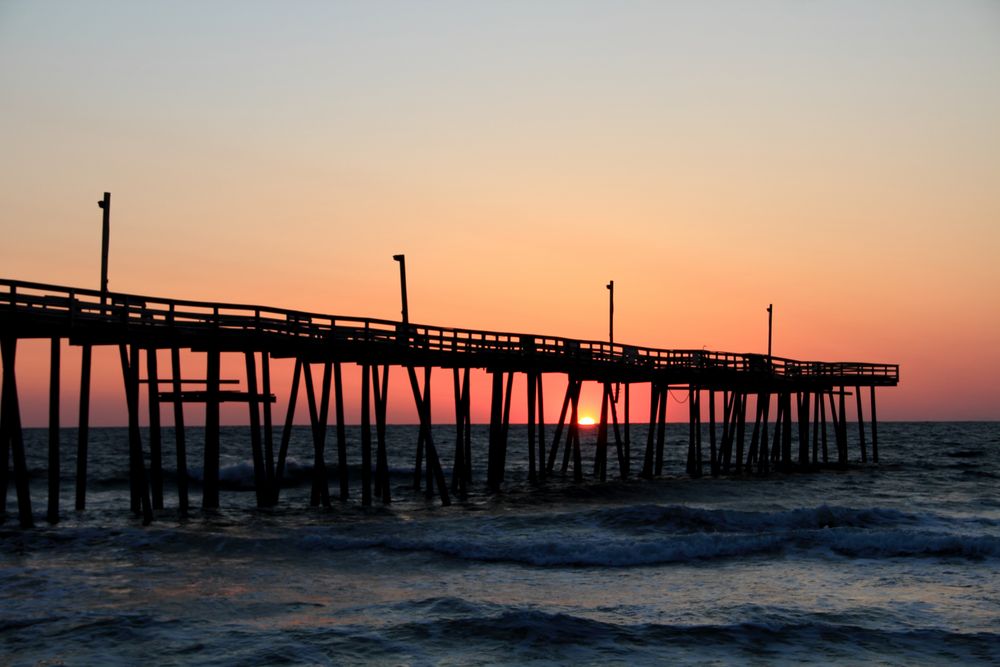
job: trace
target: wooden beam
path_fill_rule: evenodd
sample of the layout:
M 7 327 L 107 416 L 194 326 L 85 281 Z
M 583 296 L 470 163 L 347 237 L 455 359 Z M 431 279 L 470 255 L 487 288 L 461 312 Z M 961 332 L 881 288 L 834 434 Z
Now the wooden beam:
M 207 351 L 207 373 L 208 379 L 205 396 L 205 439 L 204 450 L 202 508 L 207 509 L 215 509 L 219 507 L 220 424 L 220 393 L 219 388 L 221 357 L 220 351 L 216 349 Z
M 76 470 L 75 507 L 78 512 L 84 510 L 86 505 L 87 471 L 89 440 L 89 413 L 92 357 L 92 347 L 88 344 L 82 345 L 78 428 Z M 4 459 L 4 467 L 6 467 L 6 459 Z
M 50 367 L 48 445 L 48 504 L 46 517 L 48 522 L 53 524 L 59 522 L 60 468 L 60 421 L 59 417 L 60 401 L 61 345 L 60 339 L 56 337 L 50 340 Z
M 181 516 L 186 516 L 189 508 L 188 480 L 185 423 L 182 401 L 174 402 L 174 424 L 177 472 L 178 509 Z M 173 385 L 176 393 L 180 394 L 180 350 L 176 346 L 171 349 L 171 364 L 173 377 L 178 378 Z
M 156 389 L 154 384 L 150 384 L 147 399 L 149 416 L 150 462 L 150 480 L 152 496 L 152 505 L 154 510 L 162 510 L 164 506 L 163 501 L 162 443 L 162 436 L 160 414 L 160 406 Z M 147 374 L 149 380 L 155 382 L 158 374 L 157 361 L 157 352 L 155 348 L 146 348 Z
M 248 410 L 252 457 L 254 474 L 254 485 L 257 508 L 269 506 L 272 493 L 268 483 L 262 447 L 259 404 L 255 398 L 258 394 L 257 383 L 256 354 L 250 350 L 244 353 L 246 369 L 248 393 L 252 398 L 248 403 Z
M 362 499 L 362 505 L 367 507 L 372 505 L 372 472 L 371 429 L 370 405 L 371 401 L 369 365 L 363 364 L 361 368 L 362 375 L 361 390 L 361 408 L 360 412 L 361 428 L 361 452 L 362 456 L 361 467 Z
M 30 479 L 25 454 L 17 388 L 15 367 L 17 339 L 9 336 L 0 339 L 0 355 L 2 355 L 3 374 L 2 413 L 0 417 L 0 428 L 5 446 L 13 460 L 14 475 L 20 525 L 24 528 L 30 528 L 34 526 L 30 495 Z M 7 468 L 8 460 L 6 450 L 3 457 L 3 468 Z M 7 488 L 3 488 L 5 500 Z
M 139 387 L 138 382 L 139 348 L 132 344 L 130 352 L 126 350 L 126 345 L 122 343 L 119 347 L 129 421 L 129 435 L 130 485 L 132 489 L 132 511 L 143 515 L 143 525 L 149 525 L 153 519 L 152 506 L 146 474 L 139 425 Z
M 300 380 L 303 372 L 303 361 L 296 357 L 293 373 L 291 386 L 284 425 L 281 438 L 273 488 L 273 503 L 277 504 L 286 463 L 288 449 L 290 442 L 298 393 L 299 393 Z

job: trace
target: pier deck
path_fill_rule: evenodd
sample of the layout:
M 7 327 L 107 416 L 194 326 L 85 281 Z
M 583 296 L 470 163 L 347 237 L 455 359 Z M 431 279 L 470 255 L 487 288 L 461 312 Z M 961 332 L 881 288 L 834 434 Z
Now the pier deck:
M 513 374 L 528 376 L 530 473 L 534 481 L 553 474 L 560 441 L 564 446 L 563 473 L 567 471 L 572 450 L 575 479 L 582 479 L 577 412 L 581 384 L 590 381 L 604 384 L 594 475 L 605 479 L 612 426 L 621 478 L 630 475 L 629 386 L 638 383 L 650 384 L 649 435 L 641 474 L 649 478 L 661 473 L 667 391 L 681 389 L 689 393 L 690 443 L 687 472 L 697 477 L 707 463 L 713 475 L 811 466 L 819 462 L 819 437 L 822 432 L 822 460 L 827 463 L 826 404 L 828 398 L 839 465 L 847 464 L 845 397 L 853 387 L 860 427 L 861 461 L 868 460 L 860 388 L 870 387 L 872 454 L 877 463 L 875 388 L 898 384 L 898 364 L 806 361 L 748 353 L 665 349 L 541 335 L 443 327 L 388 320 L 313 313 L 264 306 L 171 299 L 0 279 L 0 338 L 3 354 L 3 398 L 0 413 L 0 502 L 6 503 L 7 461 L 12 455 L 22 524 L 31 524 L 14 367 L 17 340 L 33 338 L 53 340 L 50 400 L 50 478 L 49 521 L 58 520 L 58 379 L 60 339 L 83 347 L 77 499 L 78 510 L 85 505 L 87 428 L 91 347 L 119 346 L 129 413 L 133 495 L 132 509 L 149 520 L 162 503 L 159 403 L 173 403 L 178 430 L 179 501 L 182 511 L 188 507 L 183 437 L 183 402 L 206 403 L 204 507 L 218 506 L 218 405 L 225 400 L 248 403 L 259 506 L 277 503 L 291 418 L 302 378 L 305 382 L 314 438 L 316 470 L 325 469 L 323 455 L 333 377 L 340 471 L 346 476 L 341 363 L 362 365 L 362 503 L 371 504 L 373 480 L 377 497 L 390 502 L 384 438 L 387 367 L 405 367 L 422 424 L 417 447 L 415 486 L 426 471 L 428 496 L 435 492 L 447 504 L 449 487 L 430 434 L 429 383 L 431 366 L 454 370 L 457 431 L 452 491 L 464 495 L 472 478 L 468 441 L 470 368 L 484 369 L 493 375 L 488 487 L 498 492 L 502 486 Z M 283 437 L 276 464 L 271 439 L 271 392 L 268 365 L 270 358 L 294 358 L 296 362 Z M 542 376 L 553 372 L 570 378 L 552 443 L 546 443 L 542 413 Z M 222 353 L 243 353 L 247 365 L 246 392 L 220 390 L 219 362 Z M 187 350 L 207 354 L 207 378 L 197 381 L 204 389 L 184 392 L 178 351 Z M 151 466 L 147 473 L 138 425 L 140 386 L 145 383 L 150 414 Z M 171 350 L 173 380 L 158 380 L 155 350 Z M 702 462 L 702 394 L 708 394 L 710 456 Z M 621 438 L 612 384 L 625 386 L 625 440 Z M 749 449 L 744 447 L 748 395 L 757 406 Z M 324 475 L 316 474 L 313 503 L 330 502 Z M 373 399 L 379 453 L 371 459 L 371 394 Z M 716 446 L 716 392 L 723 396 L 722 434 Z M 798 452 L 792 456 L 792 396 L 797 406 Z M 768 452 L 768 422 L 772 395 L 775 399 L 774 444 Z M 316 363 L 323 369 L 321 386 L 315 388 L 311 368 Z M 147 378 L 139 379 L 139 351 L 145 351 Z M 349 480 L 341 476 L 341 499 L 348 498 Z M 264 387 L 257 389 L 259 355 Z M 171 383 L 171 393 L 158 390 L 161 383 Z M 423 390 L 416 373 L 425 368 Z

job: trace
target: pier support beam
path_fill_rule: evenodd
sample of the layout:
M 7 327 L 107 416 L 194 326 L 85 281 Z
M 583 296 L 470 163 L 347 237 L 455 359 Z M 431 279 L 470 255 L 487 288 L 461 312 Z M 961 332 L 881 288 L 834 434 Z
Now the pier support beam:
M 567 386 L 555 431 L 552 445 L 549 451 L 548 461 L 546 467 L 548 475 L 551 475 L 554 469 L 555 462 L 559 448 L 560 440 L 564 430 L 568 411 L 574 387 L 574 382 L 572 378 L 569 378 Z M 567 443 L 564 449 L 567 451 L 569 446 L 567 437 Z M 565 464 L 563 467 L 563 473 L 565 473 Z
M 345 503 L 349 498 L 349 472 L 347 458 L 347 443 L 342 372 L 340 362 L 333 362 L 335 401 L 336 428 L 338 459 L 339 493 L 339 499 Z M 323 373 L 329 373 L 329 361 L 326 367 Z M 324 467 L 324 476 L 323 489 L 326 489 L 325 472 Z M 327 413 L 324 413 L 324 434 L 326 419 Z
M 3 471 L 0 479 L 1 503 L 0 507 L 5 513 L 8 479 L 8 459 L 12 458 L 20 524 L 22 528 L 31 528 L 34 524 L 30 497 L 29 474 L 26 462 L 17 388 L 15 368 L 17 339 L 5 336 L 0 342 L 0 353 L 3 367 L 2 396 L 0 408 L 0 450 Z
M 386 427 L 387 422 L 386 418 L 389 374 L 389 365 L 384 365 L 382 372 L 382 377 L 380 382 L 378 365 L 374 365 L 371 370 L 375 405 L 376 437 L 377 442 L 376 455 L 375 494 L 379 496 L 383 504 L 391 504 L 391 489 L 387 456 Z
M 877 464 L 879 461 L 878 455 L 877 432 L 877 418 L 876 405 L 875 388 L 873 385 L 870 390 L 871 421 L 872 443 L 872 448 L 873 462 Z
M 249 351 L 244 353 L 247 378 L 248 410 L 254 477 L 254 484 L 257 508 L 262 508 L 268 506 L 272 493 L 266 470 L 262 448 L 260 416 L 257 381 L 256 356 L 254 352 Z
M 147 366 L 147 385 L 149 421 L 150 459 L 150 481 L 152 497 L 152 505 L 154 510 L 162 510 L 164 506 L 163 501 L 162 443 L 157 360 L 157 349 L 148 347 L 145 351 Z
M 504 371 L 493 371 L 491 406 L 491 419 L 488 461 L 487 484 L 489 490 L 494 493 L 500 491 L 505 475 L 505 466 L 508 442 L 509 422 L 514 375 L 513 371 L 507 373 L 506 388 L 504 388 Z
M 364 363 L 361 367 L 362 376 L 361 381 L 361 404 L 360 408 L 361 450 L 362 459 L 361 464 L 362 506 L 368 507 L 372 505 L 372 462 L 371 415 L 370 366 Z
M 317 398 L 310 363 L 306 363 L 303 368 L 312 429 L 314 451 L 313 474 L 313 480 L 310 503 L 314 507 L 321 504 L 325 507 L 330 507 L 329 491 L 327 480 L 327 473 L 324 455 L 330 396 L 331 370 L 332 363 L 328 361 L 323 363 L 323 375 L 319 402 Z
M 189 509 L 188 478 L 185 425 L 183 402 L 178 400 L 173 403 L 175 443 L 177 473 L 178 510 L 181 516 L 186 516 Z M 171 350 L 171 361 L 172 387 L 175 395 L 180 396 L 182 391 L 180 353 L 180 349 L 174 346 Z
M 288 447 L 289 447 L 301 377 L 303 373 L 303 361 L 298 357 L 295 362 L 285 419 L 279 449 L 277 465 L 275 473 L 275 481 L 273 487 L 273 504 L 277 505 L 285 469 Z
M 270 359 L 270 352 L 261 352 L 262 392 L 265 399 L 263 403 L 263 427 L 265 474 L 267 482 L 265 501 L 267 505 L 274 505 L 276 496 L 275 487 L 276 482 L 273 440 L 273 430 L 271 394 Z
M 48 445 L 48 503 L 46 519 L 50 524 L 58 523 L 59 519 L 60 473 L 60 384 L 61 360 L 61 344 L 59 338 L 52 338 L 50 342 L 50 367 Z
M 743 457 L 745 442 L 746 411 L 748 398 L 747 393 L 743 392 L 738 399 L 738 407 L 736 419 L 736 475 L 743 475 Z
M 86 508 L 87 471 L 89 436 L 89 412 L 92 358 L 92 346 L 85 343 L 82 347 L 79 406 L 75 495 L 75 509 L 80 512 Z
M 415 370 L 412 366 L 408 366 L 407 370 L 414 399 L 417 406 L 420 419 L 420 427 L 426 450 L 428 473 L 428 480 L 433 479 L 436 484 L 442 505 L 448 506 L 451 502 L 447 484 L 433 440 L 432 435 L 430 377 L 429 366 L 425 376 L 424 396 L 421 398 L 420 389 Z M 429 495 L 433 493 L 433 485 L 429 482 L 427 491 Z
M 463 370 L 456 367 L 453 371 L 453 384 L 455 404 L 455 449 L 452 473 L 452 492 L 462 498 L 467 497 L 471 471 L 471 448 L 470 437 L 471 419 L 469 401 L 469 368 Z
M 142 448 L 139 420 L 139 348 L 133 344 L 129 352 L 122 343 L 119 347 L 129 421 L 129 452 L 130 486 L 132 490 L 132 511 L 143 516 L 143 525 L 149 525 L 153 519 L 152 507 Z
M 607 382 L 602 385 L 602 395 L 600 417 L 598 428 L 594 467 L 594 476 L 602 482 L 606 482 L 607 458 L 608 432 L 608 423 L 609 419 L 608 410 L 608 406 L 609 398 L 608 394 L 610 386 Z
M 798 422 L 798 438 L 799 442 L 798 459 L 798 464 L 800 468 L 805 469 L 809 463 L 809 425 L 810 403 L 810 394 L 807 390 L 797 393 L 796 399 Z
M 710 455 L 710 472 L 713 477 L 717 477 L 719 473 L 719 463 L 716 439 L 716 392 L 713 390 L 709 390 L 709 433 Z M 724 422 L 724 429 L 727 427 Z M 724 402 L 726 397 L 724 395 Z
M 605 383 L 605 393 L 609 405 L 611 418 L 611 424 L 615 441 L 616 451 L 619 467 L 619 477 L 623 480 L 627 479 L 630 473 L 628 459 L 628 455 L 623 443 L 619 426 L 619 421 L 616 403 L 616 391 L 613 391 L 610 383 Z
M 218 349 L 207 351 L 206 371 L 207 371 L 204 443 L 202 509 L 217 509 L 219 505 L 220 426 L 220 393 L 221 355 Z
M 856 405 L 857 418 L 859 433 L 859 443 L 862 463 L 867 463 L 868 459 L 866 440 L 865 436 L 864 419 L 862 404 L 861 387 L 856 385 L 855 389 Z

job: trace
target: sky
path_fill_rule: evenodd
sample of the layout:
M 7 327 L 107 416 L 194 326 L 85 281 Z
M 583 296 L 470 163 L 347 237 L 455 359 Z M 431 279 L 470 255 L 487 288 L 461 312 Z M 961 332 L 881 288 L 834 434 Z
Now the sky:
M 900 386 L 879 392 L 880 419 L 998 419 L 1000 409 L 1000 4 L 991 0 L 600 2 L 0 2 L 0 234 L 0 277 L 96 288 L 100 277 L 100 194 L 112 192 L 111 290 L 160 296 L 263 304 L 344 315 L 399 318 L 398 271 L 391 255 L 406 253 L 411 321 L 602 340 L 607 336 L 607 281 L 616 282 L 616 341 L 659 347 L 759 352 L 766 350 L 767 304 L 775 303 L 774 354 L 793 358 L 900 363 Z M 17 368 L 26 424 L 46 423 L 48 343 L 23 342 Z M 125 424 L 122 382 L 114 349 L 95 355 L 93 424 Z M 80 352 L 67 346 L 63 354 L 63 421 L 75 423 Z M 390 389 L 390 420 L 413 423 L 416 416 L 403 372 L 395 372 Z M 435 420 L 452 420 L 450 376 L 435 372 Z M 488 419 L 488 381 L 477 373 L 473 392 L 475 422 Z M 547 419 L 553 420 L 565 379 L 547 378 Z M 287 390 L 290 363 L 275 364 L 279 412 Z M 518 386 L 513 419 L 524 419 L 523 378 Z M 224 361 L 228 377 L 242 377 L 242 358 Z M 205 360 L 189 354 L 185 374 L 197 375 Z M 594 412 L 599 394 L 587 389 L 584 408 Z M 240 422 L 245 413 L 227 407 L 226 420 Z M 350 396 L 359 372 L 346 369 Z

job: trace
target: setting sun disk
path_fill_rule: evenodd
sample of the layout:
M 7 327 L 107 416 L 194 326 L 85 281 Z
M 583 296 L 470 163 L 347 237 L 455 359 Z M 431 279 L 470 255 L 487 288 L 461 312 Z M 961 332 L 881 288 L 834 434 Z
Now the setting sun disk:
M 591 426 L 597 424 L 594 418 L 590 416 L 583 416 L 578 419 L 578 425 L 585 426 Z

